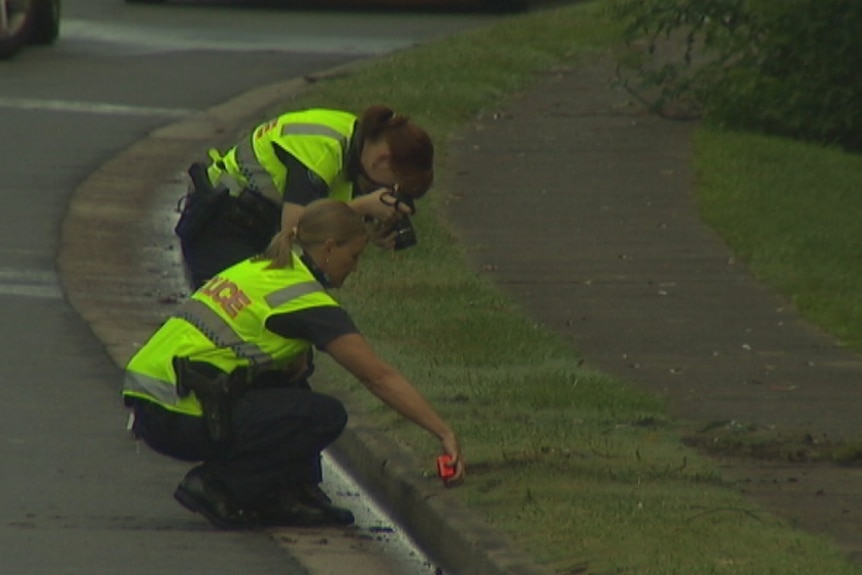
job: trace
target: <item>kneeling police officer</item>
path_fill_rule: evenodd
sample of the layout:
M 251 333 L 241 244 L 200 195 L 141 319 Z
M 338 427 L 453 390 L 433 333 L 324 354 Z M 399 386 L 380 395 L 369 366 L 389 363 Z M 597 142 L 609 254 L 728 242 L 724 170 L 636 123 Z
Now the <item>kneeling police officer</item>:
M 354 519 L 350 511 L 335 506 L 321 488 L 320 452 L 340 435 L 348 420 L 344 407 L 336 398 L 313 391 L 308 383 L 313 347 L 325 352 L 389 406 L 439 439 L 443 452 L 451 456 L 455 482 L 464 476 L 464 464 L 456 435 L 417 390 L 396 369 L 379 358 L 348 315 L 326 290 L 339 287 L 354 270 L 369 238 L 362 217 L 345 203 L 324 198 L 306 206 L 295 229 L 280 231 L 263 254 L 244 260 L 213 277 L 156 331 L 128 363 L 121 395 L 134 413 L 133 432 L 156 451 L 173 458 L 198 463 L 181 481 L 173 495 L 183 505 L 223 529 L 275 526 L 350 525 Z

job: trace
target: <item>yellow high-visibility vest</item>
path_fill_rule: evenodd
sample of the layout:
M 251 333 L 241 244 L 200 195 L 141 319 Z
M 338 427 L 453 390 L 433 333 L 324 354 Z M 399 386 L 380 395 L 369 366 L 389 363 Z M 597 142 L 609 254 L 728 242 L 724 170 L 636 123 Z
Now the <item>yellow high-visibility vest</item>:
M 288 169 L 277 156 L 274 146 L 279 146 L 292 155 L 316 175 L 328 187 L 328 197 L 346 202 L 353 197 L 353 184 L 348 177 L 348 164 L 350 160 L 351 141 L 354 135 L 357 121 L 356 115 L 347 112 L 325 109 L 311 109 L 286 113 L 277 118 L 260 124 L 238 144 L 222 155 L 216 150 L 209 150 L 212 161 L 207 171 L 212 185 L 224 184 L 234 195 L 244 188 L 253 189 L 280 206 L 288 176 Z M 300 174 L 304 179 L 308 174 Z
M 314 277 L 295 253 L 292 268 L 266 269 L 270 261 L 244 260 L 212 278 L 157 330 L 127 364 L 122 389 L 123 397 L 142 399 L 156 403 L 168 410 L 196 416 L 202 416 L 201 405 L 193 394 L 180 398 L 176 389 L 177 379 L 173 364 L 173 357 L 182 357 L 211 364 L 228 374 L 238 368 L 247 366 L 252 372 L 286 367 L 310 349 L 311 343 L 300 339 L 286 339 L 265 329 L 268 316 L 311 308 L 339 305 Z

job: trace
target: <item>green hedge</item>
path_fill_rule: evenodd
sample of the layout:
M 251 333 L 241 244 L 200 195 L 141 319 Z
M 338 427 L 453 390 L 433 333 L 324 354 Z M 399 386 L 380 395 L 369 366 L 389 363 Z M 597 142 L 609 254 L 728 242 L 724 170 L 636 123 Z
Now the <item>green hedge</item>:
M 645 97 L 656 112 L 698 114 L 711 124 L 722 128 L 755 132 L 842 147 L 853 152 L 862 150 L 862 2 L 847 0 L 617 0 L 611 3 L 611 14 L 625 25 L 626 49 L 621 56 L 622 79 L 630 89 Z

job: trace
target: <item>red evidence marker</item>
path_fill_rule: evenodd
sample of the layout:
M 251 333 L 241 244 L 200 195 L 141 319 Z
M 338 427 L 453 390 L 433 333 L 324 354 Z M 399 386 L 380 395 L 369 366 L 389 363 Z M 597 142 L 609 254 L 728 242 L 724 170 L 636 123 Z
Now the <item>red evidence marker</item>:
M 439 477 L 445 482 L 450 478 L 454 476 L 456 471 L 454 467 L 450 467 L 448 464 L 452 460 L 451 456 L 447 455 L 442 455 L 437 457 L 437 468 Z

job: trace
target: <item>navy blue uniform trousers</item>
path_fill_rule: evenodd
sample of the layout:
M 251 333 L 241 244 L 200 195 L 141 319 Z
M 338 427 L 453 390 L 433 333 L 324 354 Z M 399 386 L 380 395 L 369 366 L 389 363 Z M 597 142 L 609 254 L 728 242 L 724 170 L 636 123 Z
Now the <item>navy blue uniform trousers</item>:
M 216 443 L 210 439 L 203 418 L 171 412 L 147 401 L 135 401 L 134 433 L 157 452 L 179 460 L 202 463 L 208 474 L 226 487 L 240 504 L 252 504 L 273 495 L 286 486 L 299 483 L 317 483 L 321 482 L 320 452 L 341 434 L 347 422 L 347 414 L 341 402 L 333 397 L 311 391 L 306 381 L 299 386 L 253 388 L 237 399 L 232 407 L 231 431 L 228 438 Z

